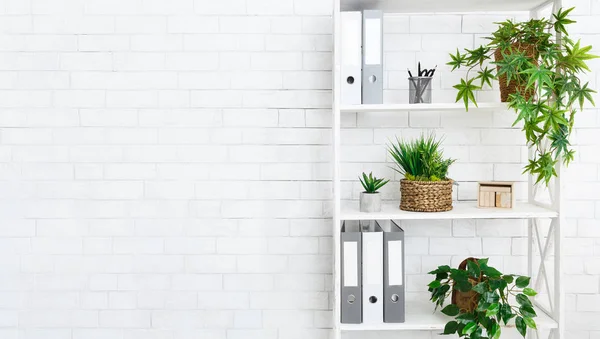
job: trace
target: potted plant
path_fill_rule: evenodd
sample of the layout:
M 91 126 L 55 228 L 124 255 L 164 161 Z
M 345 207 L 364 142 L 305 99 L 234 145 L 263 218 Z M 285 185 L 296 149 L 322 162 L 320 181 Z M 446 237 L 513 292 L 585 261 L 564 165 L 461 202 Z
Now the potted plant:
M 432 301 L 435 305 L 435 309 L 442 307 L 441 313 L 455 318 L 445 325 L 444 334 L 456 334 L 460 337 L 475 339 L 485 338 L 494 339 L 500 338 L 501 332 L 500 323 L 508 324 L 514 317 L 514 324 L 520 334 L 525 337 L 528 328 L 536 329 L 535 317 L 537 316 L 530 298 L 538 293 L 529 287 L 530 277 L 511 275 L 505 275 L 494 268 L 488 265 L 488 259 L 479 259 L 469 258 L 462 262 L 458 269 L 454 269 L 447 266 L 440 266 L 435 270 L 428 273 L 435 275 L 435 279 L 428 286 Z M 445 300 L 452 295 L 452 303 L 444 307 Z
M 408 211 L 423 212 L 439 212 L 452 210 L 452 191 L 453 181 L 447 177 L 448 169 L 455 160 L 443 158 L 443 152 L 440 148 L 441 140 L 436 140 L 435 135 L 431 134 L 427 137 L 423 135 L 414 141 L 401 141 L 396 137 L 396 143 L 388 144 L 388 151 L 396 165 L 393 169 L 405 177 L 401 181 L 401 200 L 400 209 Z
M 469 102 L 477 105 L 474 92 L 480 90 L 486 85 L 491 87 L 492 81 L 499 80 L 502 102 L 506 102 L 518 114 L 514 124 L 522 122 L 527 142 L 535 151 L 524 171 L 537 176 L 536 183 L 544 181 L 547 186 L 552 177 L 556 175 L 555 166 L 561 159 L 567 166 L 574 156 L 569 140 L 575 120 L 577 109 L 582 109 L 586 101 L 594 104 L 589 83 L 581 80 L 581 76 L 589 70 L 586 61 L 598 57 L 589 53 L 592 46 L 581 46 L 580 41 L 575 41 L 569 38 L 566 26 L 575 22 L 567 17 L 573 8 L 565 10 L 561 9 L 554 16 L 554 22 L 544 18 L 516 23 L 510 20 L 499 23 L 498 28 L 488 39 L 489 43 L 472 50 L 467 49 L 462 53 L 458 51 L 450 55 L 452 60 L 448 63 L 453 70 L 467 68 L 466 76 L 455 87 L 458 91 L 456 101 L 463 100 L 468 112 Z
M 377 178 L 373 176 L 372 172 L 367 176 L 363 171 L 362 178 L 360 176 L 359 179 L 365 191 L 361 192 L 360 197 L 360 211 L 370 213 L 377 212 L 381 212 L 381 198 L 380 194 L 378 190 L 387 184 L 390 181 L 388 180 Z

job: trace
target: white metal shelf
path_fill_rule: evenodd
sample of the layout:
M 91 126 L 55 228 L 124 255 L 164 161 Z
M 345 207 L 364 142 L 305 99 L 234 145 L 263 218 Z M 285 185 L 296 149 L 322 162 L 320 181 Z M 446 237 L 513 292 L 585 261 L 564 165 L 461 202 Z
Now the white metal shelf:
M 359 211 L 359 205 L 358 201 L 343 201 L 340 216 L 340 220 L 436 220 L 459 219 L 519 219 L 542 218 L 555 218 L 559 215 L 556 211 L 528 203 L 517 203 L 513 209 L 479 208 L 476 206 L 476 202 L 454 202 L 452 211 L 431 213 L 423 212 L 412 212 L 400 210 L 398 202 L 390 203 L 384 203 L 382 206 L 382 211 L 377 213 L 365 213 Z
M 406 307 L 406 323 L 388 324 L 340 324 L 340 331 L 430 331 L 443 330 L 446 323 L 454 318 L 446 316 L 438 311 L 434 312 L 434 303 L 413 303 L 407 302 Z M 534 318 L 538 329 L 550 329 L 557 328 L 558 324 L 549 315 L 538 309 L 537 311 L 538 317 Z M 504 327 L 515 328 L 514 320 Z
M 461 102 L 457 103 L 443 103 L 421 104 L 388 104 L 366 105 L 342 105 L 339 112 L 346 113 L 381 112 L 394 112 L 417 111 L 465 111 L 464 103 Z M 507 109 L 507 104 L 498 102 L 499 103 L 479 103 L 478 106 L 470 105 L 469 112 L 480 110 L 492 110 L 496 109 L 498 110 L 502 109 L 503 110 Z
M 424 13 L 451 13 L 496 12 L 530 11 L 540 7 L 550 2 L 547 0 L 451 0 L 421 0 L 417 1 L 413 0 L 341 0 L 341 9 L 345 10 L 380 9 L 386 12 L 397 13 L 409 13 L 413 14 Z

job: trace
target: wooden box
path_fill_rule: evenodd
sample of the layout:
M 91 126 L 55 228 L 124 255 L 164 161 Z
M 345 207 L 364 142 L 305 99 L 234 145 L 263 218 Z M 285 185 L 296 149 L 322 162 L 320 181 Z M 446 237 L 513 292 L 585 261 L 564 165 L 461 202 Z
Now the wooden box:
M 513 208 L 515 205 L 515 199 L 516 195 L 514 189 L 514 182 L 479 182 L 478 187 L 478 207 L 483 208 Z

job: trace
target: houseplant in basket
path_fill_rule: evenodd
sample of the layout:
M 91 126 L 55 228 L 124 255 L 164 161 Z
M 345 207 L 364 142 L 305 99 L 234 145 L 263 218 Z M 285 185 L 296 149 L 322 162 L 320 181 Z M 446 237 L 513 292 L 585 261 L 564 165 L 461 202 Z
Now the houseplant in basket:
M 589 53 L 592 46 L 581 46 L 581 42 L 570 39 L 566 27 L 575 22 L 567 17 L 572 9 L 561 9 L 555 14 L 553 22 L 545 18 L 516 23 L 509 20 L 499 23 L 497 30 L 488 37 L 489 43 L 472 50 L 467 49 L 462 53 L 457 50 L 456 54 L 451 54 L 451 61 L 447 64 L 452 66 L 452 70 L 466 69 L 466 75 L 455 87 L 458 91 L 456 102 L 463 100 L 467 111 L 470 102 L 476 105 L 475 92 L 486 85 L 491 87 L 492 81 L 499 81 L 502 102 L 508 102 L 510 107 L 518 114 L 514 124 L 522 123 L 528 145 L 534 149 L 534 156 L 524 170 L 537 178 L 536 184 L 543 181 L 547 185 L 555 174 L 555 165 L 562 160 L 567 166 L 574 156 L 569 140 L 575 120 L 577 109 L 582 109 L 586 101 L 594 104 L 592 96 L 594 92 L 581 77 L 589 70 L 586 61 L 597 57 Z
M 388 180 L 377 178 L 373 176 L 372 172 L 368 175 L 363 172 L 362 177 L 358 177 L 365 191 L 361 192 L 360 197 L 360 211 L 370 213 L 377 212 L 381 212 L 381 198 L 380 194 L 378 190 L 387 184 L 390 181 Z
M 440 266 L 429 274 L 435 275 L 435 279 L 428 285 L 435 308 L 442 307 L 441 312 L 455 318 L 445 325 L 444 334 L 456 334 L 460 337 L 475 339 L 485 338 L 498 339 L 501 334 L 501 323 L 506 325 L 514 319 L 515 327 L 524 338 L 528 328 L 536 329 L 535 317 L 537 316 L 530 298 L 538 294 L 533 289 L 529 288 L 530 278 L 525 276 L 507 275 L 488 265 L 488 259 L 480 259 L 468 258 L 456 269 L 445 266 Z M 445 301 L 451 295 L 451 303 L 444 307 Z
M 434 133 L 427 136 L 421 135 L 421 137 L 413 141 L 402 141 L 397 138 L 395 143 L 388 144 L 388 151 L 396 164 L 395 170 L 405 177 L 401 181 L 401 200 L 400 209 L 408 211 L 423 212 L 439 212 L 452 210 L 452 191 L 453 181 L 447 177 L 448 169 L 455 160 L 444 158 L 440 146 L 442 140 L 436 140 Z

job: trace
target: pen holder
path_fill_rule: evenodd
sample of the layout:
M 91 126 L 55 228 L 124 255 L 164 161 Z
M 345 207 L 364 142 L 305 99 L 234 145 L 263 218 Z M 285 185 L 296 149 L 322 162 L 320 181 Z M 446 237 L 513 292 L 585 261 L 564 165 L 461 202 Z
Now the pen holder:
M 432 77 L 409 77 L 409 103 L 412 104 L 423 104 L 421 103 L 430 104 L 432 101 L 432 92 L 431 85 Z

